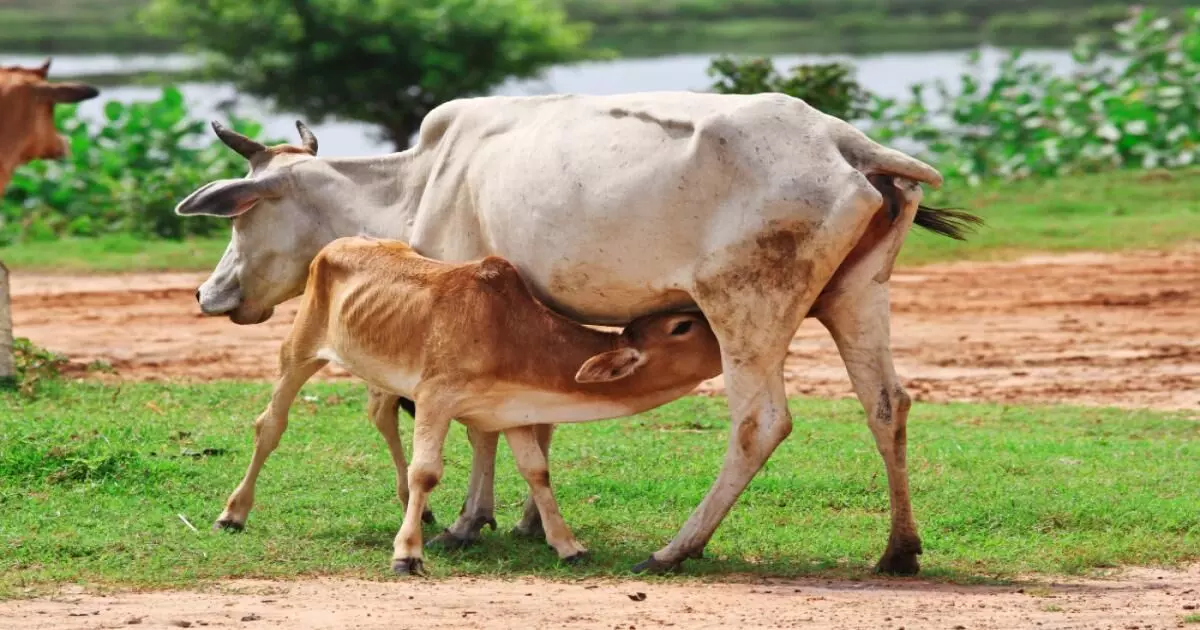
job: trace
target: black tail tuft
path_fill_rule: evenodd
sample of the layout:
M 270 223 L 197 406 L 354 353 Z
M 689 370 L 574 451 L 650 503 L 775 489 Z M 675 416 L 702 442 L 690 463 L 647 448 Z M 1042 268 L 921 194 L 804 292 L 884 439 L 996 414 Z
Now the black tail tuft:
M 974 231 L 975 227 L 985 225 L 983 218 L 965 211 L 953 209 L 942 209 L 919 205 L 914 221 L 915 224 L 933 232 L 956 240 L 965 241 L 967 233 Z

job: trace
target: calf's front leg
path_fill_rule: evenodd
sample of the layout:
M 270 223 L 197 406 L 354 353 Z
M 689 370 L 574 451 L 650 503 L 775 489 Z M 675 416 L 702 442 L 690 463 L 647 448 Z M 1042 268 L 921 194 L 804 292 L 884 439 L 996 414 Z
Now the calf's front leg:
M 530 496 L 540 515 L 540 522 L 544 529 L 547 543 L 555 549 L 561 559 L 570 563 L 579 562 L 586 554 L 586 549 L 578 543 L 562 517 L 553 494 L 549 479 L 548 463 L 541 445 L 537 426 L 526 426 L 505 431 L 505 435 L 520 471 L 530 487 Z
M 472 461 L 468 484 L 467 496 L 456 520 L 453 524 L 429 542 L 430 547 L 437 546 L 447 549 L 457 549 L 471 545 L 478 540 L 484 526 L 490 526 L 494 531 L 497 526 L 494 516 L 494 486 L 495 464 L 499 433 L 480 431 L 467 426 L 467 434 L 472 450 Z
M 531 491 L 525 502 L 522 518 L 514 528 L 513 533 L 524 537 L 542 537 L 546 535 L 538 506 Z M 550 424 L 533 425 L 532 429 L 535 435 L 544 459 L 548 462 L 550 443 L 555 426 Z

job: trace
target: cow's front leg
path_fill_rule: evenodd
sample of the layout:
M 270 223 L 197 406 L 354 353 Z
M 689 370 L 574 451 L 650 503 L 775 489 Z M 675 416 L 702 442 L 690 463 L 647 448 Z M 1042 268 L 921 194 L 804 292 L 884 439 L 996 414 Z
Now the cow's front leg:
M 494 486 L 495 464 L 499 433 L 493 432 L 489 433 L 467 427 L 467 435 L 472 448 L 472 461 L 467 494 L 464 504 L 456 521 L 448 528 L 429 542 L 429 546 L 438 546 L 448 549 L 462 548 L 478 541 L 484 525 L 490 525 L 494 531 L 497 525 L 494 516 Z

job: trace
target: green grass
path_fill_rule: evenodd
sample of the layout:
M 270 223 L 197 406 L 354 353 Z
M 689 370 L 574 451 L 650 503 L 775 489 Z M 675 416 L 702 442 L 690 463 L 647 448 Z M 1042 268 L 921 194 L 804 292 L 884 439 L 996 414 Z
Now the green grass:
M 989 223 L 965 242 L 957 242 L 914 228 L 902 249 L 900 264 L 913 265 L 960 259 L 990 260 L 1012 258 L 1028 252 L 1108 251 L 1168 247 L 1200 240 L 1200 168 L 1170 172 L 1124 172 L 1008 184 L 996 183 L 972 190 L 951 182 L 944 191 L 929 193 L 929 202 L 965 208 L 980 213 Z M 17 270 L 68 272 L 158 270 L 210 270 L 225 249 L 226 239 L 201 239 L 184 242 L 141 241 L 127 235 L 53 242 L 34 242 L 0 248 L 0 261 Z
M 1200 170 L 1191 169 L 1176 171 L 1129 171 L 1014 183 L 995 182 L 970 191 L 950 184 L 944 190 L 926 193 L 930 204 L 963 208 L 979 214 L 989 223 L 964 242 L 953 241 L 918 228 L 910 232 L 901 252 L 900 263 L 910 265 L 961 259 L 986 260 L 1010 259 L 1029 252 L 1113 251 L 1166 248 L 1200 241 L 1200 188 L 1196 178 Z
M 362 386 L 311 384 L 293 410 L 290 430 L 264 470 L 246 532 L 235 535 L 208 530 L 250 459 L 252 421 L 269 397 L 266 384 L 180 384 L 54 385 L 34 401 L 6 394 L 0 405 L 0 596 L 63 581 L 99 586 L 169 586 L 222 577 L 283 577 L 332 574 L 389 580 L 390 545 L 401 520 L 387 448 L 365 417 Z M 1101 567 L 1184 563 L 1200 558 L 1200 422 L 1177 415 L 1121 410 L 917 404 L 910 415 L 909 458 L 915 513 L 925 542 L 925 575 L 953 581 L 997 580 L 1027 572 L 1078 573 Z M 706 492 L 721 462 L 728 428 L 723 400 L 686 398 L 635 419 L 565 426 L 558 432 L 552 452 L 553 476 L 564 516 L 593 556 L 583 567 L 563 567 L 545 544 L 516 539 L 505 533 L 517 520 L 525 489 L 504 447 L 497 464 L 498 532 L 486 531 L 481 545 L 462 552 L 430 552 L 426 566 L 435 575 L 534 574 L 560 578 L 585 575 L 619 575 L 671 538 Z M 795 430 L 751 484 L 706 549 L 707 559 L 687 563 L 688 574 L 726 577 L 737 574 L 864 576 L 883 548 L 888 526 L 888 503 L 882 465 L 856 402 L 794 401 Z M 431 503 L 441 523 L 425 529 L 431 535 L 458 513 L 470 461 L 464 431 L 456 424 L 446 444 L 446 474 Z M 404 417 L 402 432 L 410 448 L 411 421 Z M 200 530 L 189 530 L 177 515 L 183 515 Z
M 202 270 L 211 268 L 223 253 L 228 241 L 227 237 L 216 239 L 196 239 L 184 241 L 142 240 L 129 235 L 109 235 L 95 238 L 29 242 L 0 248 L 0 260 L 11 269 L 71 273 L 186 270 Z
M 1189 614 L 1184 616 L 1182 620 L 1184 624 L 1200 624 L 1200 614 Z

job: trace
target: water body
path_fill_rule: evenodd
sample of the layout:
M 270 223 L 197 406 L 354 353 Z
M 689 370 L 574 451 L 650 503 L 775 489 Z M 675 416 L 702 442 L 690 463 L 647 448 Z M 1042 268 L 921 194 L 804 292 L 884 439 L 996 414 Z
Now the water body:
M 706 74 L 711 55 L 680 55 L 637 59 L 627 59 L 559 66 L 549 69 L 541 80 L 507 83 L 495 93 L 523 95 L 555 93 L 606 94 L 639 91 L 670 90 L 705 90 L 711 81 Z M 952 79 L 969 70 L 965 51 L 894 53 L 864 56 L 791 55 L 774 57 L 781 70 L 796 64 L 840 60 L 856 66 L 858 79 L 865 88 L 881 96 L 900 98 L 908 96 L 910 84 Z M 294 121 L 299 117 L 292 113 L 274 111 L 268 103 L 245 97 L 238 97 L 231 85 L 205 83 L 190 83 L 179 86 L 194 114 L 205 118 L 222 117 L 218 105 L 236 98 L 236 113 L 264 122 L 268 137 L 296 140 Z M 51 75 L 79 75 L 156 70 L 183 70 L 196 66 L 196 59 L 185 55 L 64 55 L 55 57 Z M 365 155 L 389 152 L 391 144 L 377 137 L 373 126 L 347 121 L 328 121 L 319 125 L 310 125 L 320 140 L 322 155 Z M 105 100 L 135 101 L 156 99 L 160 91 L 157 87 L 131 86 L 104 87 L 100 98 L 82 104 L 81 113 L 88 117 L 100 119 Z M 1076 66 L 1066 50 L 1036 50 L 1025 53 L 1027 60 L 1051 65 L 1059 72 L 1068 72 Z M 980 67 L 984 78 L 992 76 L 1009 53 L 1005 49 L 983 48 Z M 36 65 L 43 57 L 0 54 L 0 64 Z

